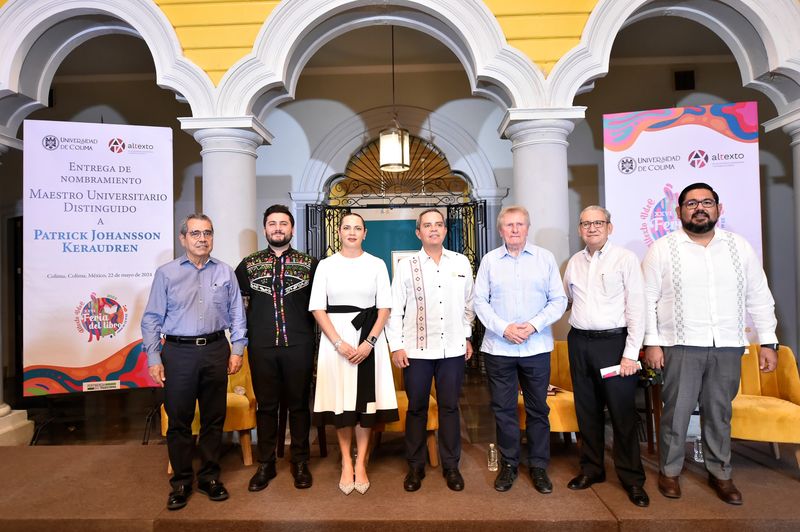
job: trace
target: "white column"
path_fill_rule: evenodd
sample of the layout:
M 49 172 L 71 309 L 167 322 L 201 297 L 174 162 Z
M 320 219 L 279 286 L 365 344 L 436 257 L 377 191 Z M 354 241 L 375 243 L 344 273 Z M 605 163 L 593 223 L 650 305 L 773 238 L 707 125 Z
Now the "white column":
M 484 189 L 476 189 L 473 191 L 476 199 L 486 201 L 486 218 L 485 222 L 487 227 L 486 249 L 482 250 L 484 253 L 496 248 L 502 244 L 497 230 L 496 219 L 502 207 L 502 202 L 509 194 L 509 188 L 486 188 Z
M 203 210 L 213 221 L 215 232 L 213 255 L 235 268 L 243 257 L 257 250 L 257 236 L 260 225 L 256 202 L 256 150 L 264 141 L 263 136 L 249 129 L 221 128 L 206 128 L 193 131 L 194 138 L 201 144 L 203 195 Z
M 796 293 L 795 302 L 800 301 L 800 258 L 800 119 L 782 127 L 784 131 L 791 136 L 791 144 L 793 167 L 794 208 L 795 218 L 794 236 L 795 238 L 795 267 Z M 795 329 L 798 340 L 800 343 L 800 308 L 798 308 Z
M 530 239 L 536 244 L 548 249 L 554 254 L 559 265 L 563 265 L 569 258 L 569 236 L 570 227 L 568 193 L 567 137 L 573 131 L 574 123 L 567 119 L 543 118 L 517 121 L 511 121 L 504 129 L 504 135 L 512 141 L 513 165 L 513 184 L 511 192 L 514 202 L 527 208 L 531 216 Z

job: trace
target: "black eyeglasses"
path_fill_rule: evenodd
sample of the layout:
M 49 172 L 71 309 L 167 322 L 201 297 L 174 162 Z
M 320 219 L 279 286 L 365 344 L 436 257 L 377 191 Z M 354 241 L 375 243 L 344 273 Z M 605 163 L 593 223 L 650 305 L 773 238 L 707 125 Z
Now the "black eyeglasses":
M 188 235 L 192 237 L 194 239 L 198 239 L 201 235 L 207 238 L 209 238 L 213 236 L 213 230 L 206 230 L 202 231 L 198 230 L 196 230 L 188 232 Z
M 694 210 L 700 205 L 705 208 L 709 208 L 713 207 L 717 205 L 717 202 L 713 199 L 707 198 L 702 200 L 688 200 L 683 203 L 684 207 L 690 210 Z
M 599 229 L 605 226 L 608 222 L 605 220 L 595 220 L 593 221 L 583 221 L 579 222 L 580 227 L 584 229 L 588 229 L 592 226 Z

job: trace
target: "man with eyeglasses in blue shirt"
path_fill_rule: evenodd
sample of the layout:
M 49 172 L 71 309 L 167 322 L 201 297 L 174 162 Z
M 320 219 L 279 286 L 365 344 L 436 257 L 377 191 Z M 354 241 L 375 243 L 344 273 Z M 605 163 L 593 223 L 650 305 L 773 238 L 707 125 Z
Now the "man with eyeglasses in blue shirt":
M 199 406 L 201 424 L 199 442 L 201 465 L 197 475 L 197 489 L 214 501 L 224 501 L 230 496 L 219 478 L 222 431 L 226 414 L 227 392 L 227 375 L 240 371 L 246 339 L 246 327 L 243 304 L 237 280 L 231 267 L 211 256 L 214 232 L 211 220 L 205 214 L 191 214 L 181 223 L 179 239 L 186 254 L 159 267 L 155 273 L 149 299 L 141 322 L 143 346 L 147 353 L 150 376 L 164 388 L 164 406 L 169 419 L 167 435 L 168 455 L 175 474 L 170 480 L 172 488 L 167 504 L 169 511 L 186 507 L 194 479 L 192 460 L 194 445 L 191 427 L 197 402 Z M 232 351 L 226 337 L 226 329 L 231 333 Z
M 746 314 L 751 317 L 760 342 L 759 360 L 761 372 L 775 371 L 777 363 L 777 344 L 774 302 L 760 260 L 750 244 L 741 236 L 715 227 L 722 210 L 718 195 L 707 183 L 693 183 L 680 193 L 676 212 L 681 221 L 680 229 L 656 241 L 649 249 L 643 263 L 646 300 L 645 354 L 647 363 L 654 368 L 663 368 L 664 383 L 662 393 L 664 404 L 660 426 L 660 467 L 658 489 L 667 498 L 681 498 L 679 477 L 683 467 L 689 420 L 699 400 L 701 414 L 703 449 L 709 484 L 721 500 L 732 505 L 742 505 L 742 495 L 731 480 L 731 428 L 732 402 L 739 388 L 742 355 L 749 342 L 746 333 Z
M 551 325 L 560 318 L 566 309 L 567 301 L 555 257 L 550 251 L 526 242 L 531 220 L 528 211 L 522 206 L 510 206 L 502 209 L 497 218 L 497 228 L 505 244 L 483 256 L 476 279 L 474 303 L 475 311 L 486 330 L 481 349 L 483 353 L 490 387 L 492 407 L 495 417 L 498 447 L 501 455 L 501 467 L 494 484 L 496 491 L 505 492 L 511 488 L 517 476 L 521 453 L 520 436 L 520 422 L 517 412 L 517 397 L 521 388 L 525 405 L 529 470 L 535 490 L 546 495 L 554 489 L 546 471 L 550 458 L 550 438 L 549 407 L 546 402 L 550 373 L 550 354 L 554 347 Z

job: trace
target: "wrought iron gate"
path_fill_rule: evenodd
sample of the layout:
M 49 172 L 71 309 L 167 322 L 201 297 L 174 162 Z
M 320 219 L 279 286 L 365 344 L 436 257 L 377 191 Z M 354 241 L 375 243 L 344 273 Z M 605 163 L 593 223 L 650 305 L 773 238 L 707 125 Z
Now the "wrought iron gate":
M 306 205 L 306 252 L 319 259 L 332 255 L 339 250 L 341 244 L 338 231 L 339 224 L 343 216 L 350 212 L 350 208 L 320 204 Z
M 445 248 L 462 253 L 469 259 L 473 269 L 473 274 L 477 274 L 478 263 L 487 250 L 486 201 L 476 201 L 474 202 L 451 205 L 447 205 L 447 221 L 448 227 Z

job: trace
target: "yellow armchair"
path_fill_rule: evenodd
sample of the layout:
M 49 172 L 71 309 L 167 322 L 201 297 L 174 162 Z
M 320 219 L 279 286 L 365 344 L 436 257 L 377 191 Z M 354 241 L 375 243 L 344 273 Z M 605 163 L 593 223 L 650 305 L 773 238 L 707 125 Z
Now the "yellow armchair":
M 731 438 L 768 442 L 772 443 L 776 458 L 780 458 L 777 443 L 787 443 L 800 444 L 800 378 L 795 357 L 791 349 L 785 346 L 779 348 L 777 369 L 773 372 L 765 373 L 760 371 L 758 357 L 759 345 L 751 344 L 743 356 L 741 364 L 741 377 L 739 394 L 734 398 L 731 425 Z M 800 466 L 800 447 L 794 452 Z
M 373 439 L 370 446 L 370 450 L 380 444 L 380 441 L 382 432 L 399 432 L 404 433 L 408 406 L 408 399 L 404 388 L 403 375 L 402 370 L 397 368 L 392 364 L 392 368 L 398 406 L 399 420 L 394 422 L 376 425 L 372 434 Z M 433 383 L 429 406 L 427 420 L 427 444 L 429 461 L 432 467 L 439 466 L 438 451 L 438 445 L 436 437 L 436 431 L 439 427 L 438 412 L 438 404 L 435 397 L 435 390 Z
M 551 355 L 551 371 L 550 384 L 564 390 L 547 397 L 547 403 L 550 408 L 549 417 L 551 432 L 570 433 L 579 431 L 575 408 L 569 361 L 567 341 L 557 340 Z M 526 428 L 526 421 L 523 397 L 521 393 L 518 397 L 518 412 L 521 428 Z
M 243 462 L 246 466 L 253 465 L 251 431 L 256 425 L 256 401 L 253 388 L 247 352 L 245 348 L 242 367 L 239 372 L 228 377 L 226 416 L 223 428 L 224 432 L 237 431 L 241 446 Z M 168 425 L 168 417 L 162 403 L 161 410 L 161 428 L 162 436 L 166 436 Z M 192 435 L 198 435 L 200 427 L 199 408 L 197 405 L 192 425 Z M 172 472 L 171 465 L 168 463 L 168 473 Z

